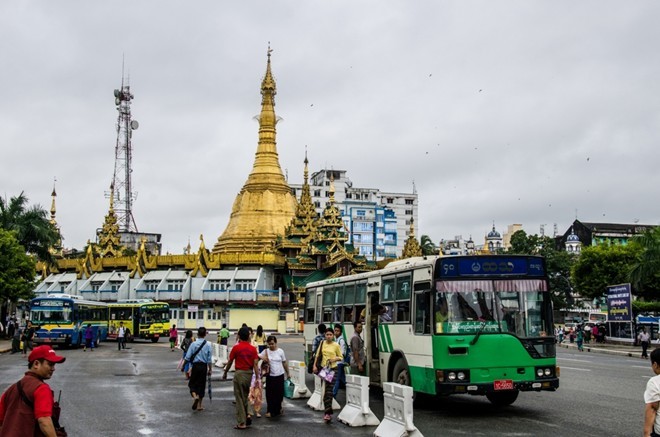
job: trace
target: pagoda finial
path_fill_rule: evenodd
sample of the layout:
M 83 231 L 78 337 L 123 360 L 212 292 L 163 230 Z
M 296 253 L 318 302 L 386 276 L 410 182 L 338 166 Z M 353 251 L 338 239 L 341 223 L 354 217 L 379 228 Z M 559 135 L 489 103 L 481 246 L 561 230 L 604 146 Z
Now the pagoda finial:
M 57 197 L 55 185 L 57 180 L 56 181 L 56 177 L 54 177 L 53 189 L 51 194 L 52 200 L 50 212 L 51 216 L 50 219 L 50 223 L 54 225 L 56 225 L 56 197 Z

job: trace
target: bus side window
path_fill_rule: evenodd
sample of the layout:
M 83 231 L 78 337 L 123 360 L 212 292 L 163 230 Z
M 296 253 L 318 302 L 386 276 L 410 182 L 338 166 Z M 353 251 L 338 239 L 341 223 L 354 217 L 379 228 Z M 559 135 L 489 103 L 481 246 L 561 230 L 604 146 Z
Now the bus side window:
M 420 334 L 430 334 L 431 330 L 431 311 L 429 301 L 430 293 L 428 291 L 415 294 L 415 333 Z

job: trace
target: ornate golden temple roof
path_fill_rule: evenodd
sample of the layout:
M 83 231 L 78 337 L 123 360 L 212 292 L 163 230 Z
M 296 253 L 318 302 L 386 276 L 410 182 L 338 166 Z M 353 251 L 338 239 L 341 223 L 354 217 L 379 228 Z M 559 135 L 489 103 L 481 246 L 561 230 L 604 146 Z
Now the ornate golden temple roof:
M 422 256 L 423 254 L 421 247 L 419 243 L 415 237 L 414 228 L 414 219 L 411 219 L 410 227 L 409 236 L 405 243 L 402 253 L 401 259 L 413 257 Z
M 280 167 L 276 145 L 276 127 L 277 119 L 274 109 L 275 105 L 276 85 L 271 72 L 271 50 L 269 46 L 266 73 L 261 85 L 262 106 L 259 118 L 259 140 L 252 171 L 243 187 L 235 199 L 228 225 L 214 246 L 213 252 L 220 255 L 222 264 L 230 260 L 223 255 L 246 253 L 259 254 L 275 252 L 274 243 L 277 237 L 284 235 L 286 227 L 290 224 L 296 209 L 296 201 Z

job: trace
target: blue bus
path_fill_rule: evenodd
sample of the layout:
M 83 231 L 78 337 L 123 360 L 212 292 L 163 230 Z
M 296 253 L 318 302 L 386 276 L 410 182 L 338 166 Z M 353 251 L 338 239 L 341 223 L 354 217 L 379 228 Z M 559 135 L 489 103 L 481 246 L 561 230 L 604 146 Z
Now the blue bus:
M 94 335 L 94 341 L 98 347 L 100 341 L 106 340 L 108 333 L 109 319 L 108 304 L 102 302 L 85 300 L 73 295 L 59 294 L 49 294 L 48 296 L 35 298 L 30 301 L 30 320 L 35 327 L 35 335 L 33 341 L 35 345 L 47 344 L 68 347 L 78 347 L 84 343 L 84 333 L 87 325 L 91 324 Z

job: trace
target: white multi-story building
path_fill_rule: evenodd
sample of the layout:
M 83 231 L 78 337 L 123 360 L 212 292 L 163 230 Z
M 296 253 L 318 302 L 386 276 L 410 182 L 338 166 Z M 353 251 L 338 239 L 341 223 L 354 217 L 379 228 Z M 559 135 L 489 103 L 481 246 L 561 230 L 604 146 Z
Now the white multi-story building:
M 329 199 L 330 185 L 334 183 L 334 193 L 335 203 L 342 213 L 346 229 L 349 233 L 349 240 L 362 254 L 373 260 L 400 256 L 410 231 L 411 219 L 414 219 L 415 232 L 417 236 L 418 210 L 418 193 L 402 193 L 384 192 L 377 188 L 362 188 L 354 187 L 345 170 L 324 170 L 313 173 L 309 181 L 312 200 L 318 212 L 321 213 Z M 289 184 L 294 194 L 299 199 L 303 184 Z

